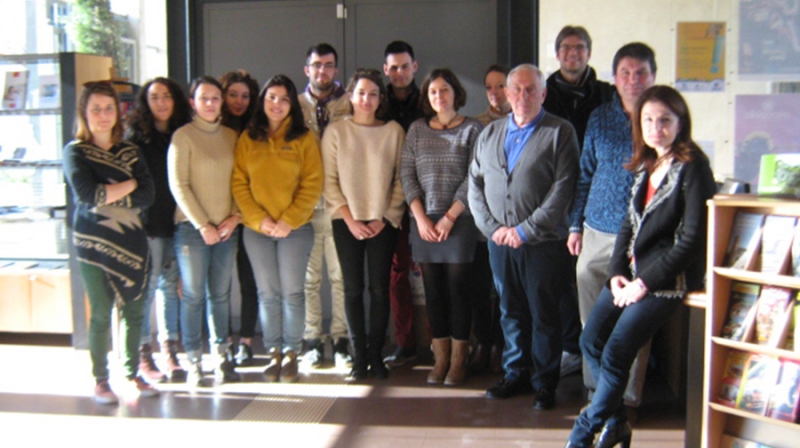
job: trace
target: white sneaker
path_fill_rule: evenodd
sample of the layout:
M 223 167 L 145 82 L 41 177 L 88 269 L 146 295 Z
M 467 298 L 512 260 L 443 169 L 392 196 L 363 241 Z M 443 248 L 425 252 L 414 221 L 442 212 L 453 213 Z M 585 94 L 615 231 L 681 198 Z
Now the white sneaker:
M 94 401 L 101 404 L 118 404 L 118 397 L 111 389 L 108 381 L 103 381 L 95 385 L 94 394 Z
M 564 351 L 562 354 L 560 366 L 561 377 L 564 377 L 581 370 L 582 366 L 582 358 L 581 354 L 574 354 Z
M 131 383 L 139 393 L 139 396 L 145 398 L 158 396 L 159 394 L 158 390 L 154 388 L 151 384 L 147 383 L 141 376 L 137 376 L 130 380 Z
M 191 387 L 198 387 L 202 386 L 203 373 L 200 362 L 193 362 L 187 372 L 186 384 Z

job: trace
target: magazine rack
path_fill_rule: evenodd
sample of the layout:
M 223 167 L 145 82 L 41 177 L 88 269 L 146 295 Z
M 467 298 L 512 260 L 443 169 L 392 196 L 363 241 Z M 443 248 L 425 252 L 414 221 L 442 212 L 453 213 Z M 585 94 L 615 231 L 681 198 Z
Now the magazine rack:
M 749 195 L 717 195 L 709 203 L 709 220 L 707 288 L 709 302 L 706 314 L 705 371 L 704 378 L 702 448 L 716 448 L 721 446 L 723 435 L 727 434 L 777 448 L 797 446 L 800 435 L 800 424 L 782 421 L 722 405 L 718 403 L 726 361 L 731 350 L 739 350 L 749 353 L 759 353 L 789 359 L 800 360 L 800 352 L 768 347 L 751 342 L 739 342 L 719 337 L 726 317 L 732 282 L 737 280 L 762 285 L 782 286 L 800 291 L 800 278 L 787 275 L 772 275 L 745 269 L 734 269 L 722 267 L 736 213 L 742 211 L 771 215 L 800 216 L 800 201 L 765 198 Z

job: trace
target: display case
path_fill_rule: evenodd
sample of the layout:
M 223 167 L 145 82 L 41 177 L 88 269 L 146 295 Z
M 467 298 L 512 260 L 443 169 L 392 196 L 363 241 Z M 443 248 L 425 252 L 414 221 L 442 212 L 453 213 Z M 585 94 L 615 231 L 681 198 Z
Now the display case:
M 59 333 L 72 333 L 74 320 L 71 308 L 73 291 L 70 283 L 67 211 L 69 199 L 61 166 L 62 148 L 73 136 L 76 101 L 85 82 L 111 78 L 112 59 L 108 57 L 75 53 L 0 55 L 0 80 L 3 84 L 3 96 L 0 105 L 0 317 L 0 331 Z
M 722 337 L 723 327 L 729 312 L 729 303 L 734 282 L 744 282 L 760 286 L 777 286 L 792 289 L 796 294 L 800 289 L 800 278 L 791 276 L 791 269 L 785 267 L 780 274 L 761 273 L 754 262 L 742 269 L 725 268 L 723 262 L 731 237 L 737 212 L 749 212 L 767 216 L 772 215 L 800 217 L 800 201 L 764 198 L 748 195 L 718 196 L 709 201 L 709 222 L 707 288 L 706 337 L 704 369 L 702 446 L 706 448 L 724 447 L 723 438 L 730 436 L 752 441 L 774 448 L 795 447 L 800 436 L 800 424 L 781 420 L 747 410 L 745 406 L 722 405 L 721 392 L 729 383 L 723 380 L 726 375 L 726 366 L 731 352 L 738 351 L 746 354 L 765 354 L 780 360 L 800 360 L 800 352 L 786 349 L 784 345 L 771 346 L 758 344 L 753 337 L 745 337 L 740 341 Z M 740 389 L 748 381 L 745 370 Z M 793 238 L 791 233 L 784 238 Z

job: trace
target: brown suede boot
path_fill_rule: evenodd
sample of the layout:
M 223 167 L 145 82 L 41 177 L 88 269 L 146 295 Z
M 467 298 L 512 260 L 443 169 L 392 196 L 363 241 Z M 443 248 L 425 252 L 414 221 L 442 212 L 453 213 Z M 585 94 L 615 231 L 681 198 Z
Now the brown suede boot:
M 152 356 L 152 350 L 149 344 L 142 344 L 139 349 L 139 360 L 138 369 L 142 376 L 153 382 L 162 382 L 166 380 L 166 375 L 159 371 Z
M 469 351 L 469 341 L 465 340 L 460 340 L 452 339 L 452 348 L 450 362 L 450 366 L 443 384 L 446 386 L 453 386 L 462 384 L 466 378 L 467 374 L 467 367 L 466 363 Z
M 182 377 L 186 375 L 186 372 L 180 364 L 177 355 L 177 341 L 173 340 L 169 340 L 162 343 L 161 348 L 162 353 L 165 357 L 166 363 L 167 374 L 170 379 L 177 377 Z
M 451 353 L 451 339 L 449 338 L 434 338 L 432 342 L 435 364 L 432 370 L 427 377 L 427 382 L 430 384 L 441 384 L 444 380 L 450 365 Z
M 281 367 L 282 361 L 282 354 L 279 347 L 274 347 L 268 351 L 268 363 L 264 371 L 264 376 L 268 382 L 277 382 L 280 376 Z

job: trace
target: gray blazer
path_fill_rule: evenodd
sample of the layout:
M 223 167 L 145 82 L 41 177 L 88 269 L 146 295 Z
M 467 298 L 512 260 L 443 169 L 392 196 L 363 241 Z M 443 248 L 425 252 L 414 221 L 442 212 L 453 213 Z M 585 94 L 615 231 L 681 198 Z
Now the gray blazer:
M 569 122 L 545 112 L 528 141 L 511 174 L 507 173 L 504 146 L 508 123 L 506 119 L 497 120 L 489 124 L 481 133 L 476 144 L 475 155 L 469 174 L 469 203 L 477 226 L 488 239 L 501 226 L 514 227 L 520 224 L 530 245 L 547 241 L 565 239 L 568 233 L 567 216 L 573 196 L 579 169 L 579 150 L 575 130 Z

